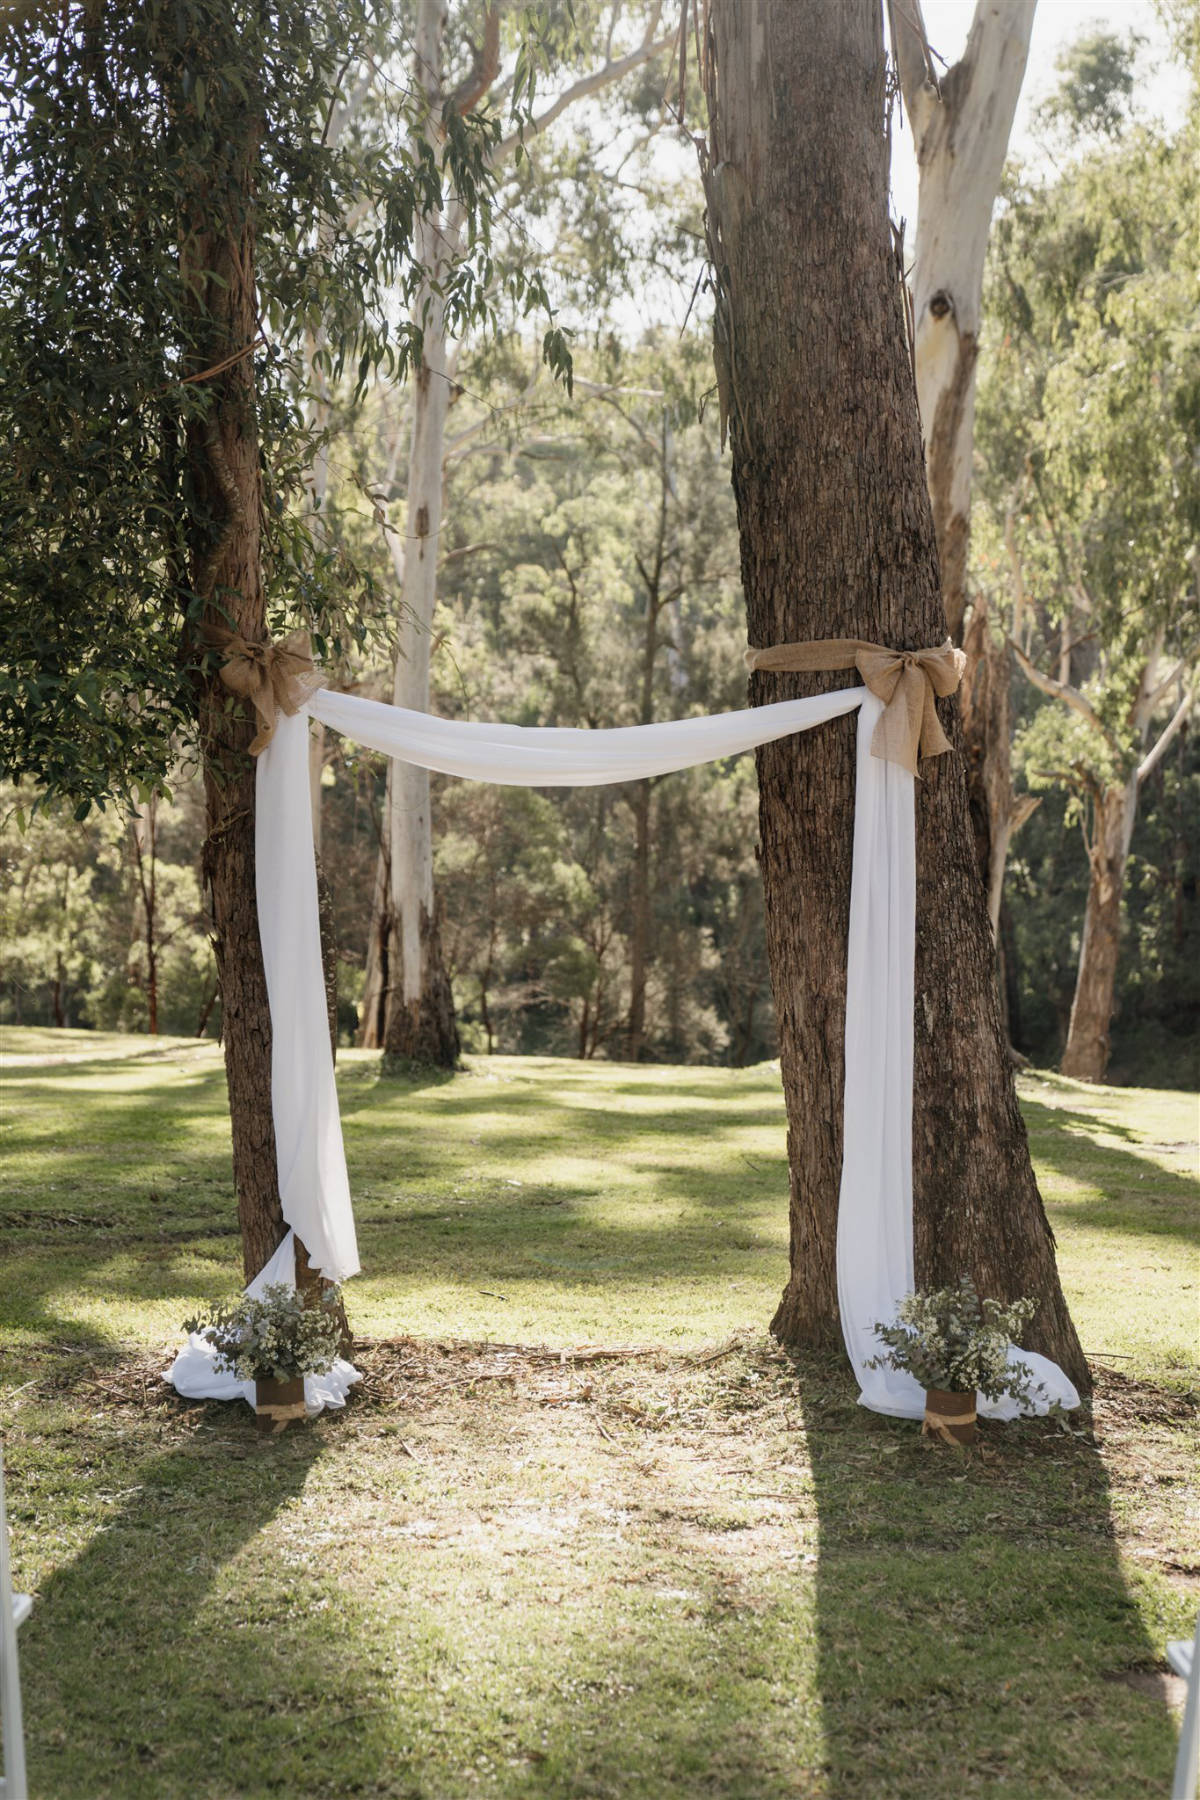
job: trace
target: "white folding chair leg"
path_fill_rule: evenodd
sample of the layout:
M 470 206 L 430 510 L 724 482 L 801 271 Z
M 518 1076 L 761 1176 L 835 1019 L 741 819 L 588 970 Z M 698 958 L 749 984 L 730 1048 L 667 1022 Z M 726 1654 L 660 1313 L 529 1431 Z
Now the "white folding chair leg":
M 1197 1800 L 1197 1790 L 1200 1779 L 1200 1619 L 1198 1619 L 1195 1638 L 1190 1645 L 1186 1640 L 1168 1643 L 1168 1659 L 1176 1672 L 1186 1677 L 1188 1686 L 1172 1790 L 1172 1800 Z
M 2 1463 L 0 1459 L 0 1719 L 2 1723 L 4 1775 L 0 1788 L 4 1800 L 28 1800 L 17 1646 L 17 1624 L 28 1615 L 30 1603 L 27 1596 L 14 1596 L 12 1591 Z

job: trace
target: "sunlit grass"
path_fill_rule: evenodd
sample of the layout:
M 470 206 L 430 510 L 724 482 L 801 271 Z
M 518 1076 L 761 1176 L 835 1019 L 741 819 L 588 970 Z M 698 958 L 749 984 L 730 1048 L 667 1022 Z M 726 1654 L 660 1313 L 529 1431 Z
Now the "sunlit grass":
M 914 1426 L 863 1413 L 840 1356 L 783 1359 L 764 1335 L 787 1270 L 787 1182 L 778 1073 L 479 1058 L 451 1081 L 381 1082 L 374 1056 L 343 1054 L 339 1075 L 365 1274 L 347 1290 L 354 1325 L 370 1337 L 416 1339 L 410 1350 L 364 1349 L 371 1389 L 349 1408 L 259 1451 L 248 1409 L 172 1401 L 156 1376 L 188 1310 L 237 1286 L 239 1267 L 220 1053 L 203 1044 L 8 1032 L 0 1209 L 0 1395 L 17 1575 L 39 1598 L 22 1638 L 33 1791 L 44 1800 L 227 1800 L 268 1795 L 508 1800 L 959 1800 L 1150 1796 L 1167 1788 L 1174 1738 L 1162 1699 L 1125 1679 L 1160 1667 L 1164 1637 L 1191 1631 L 1196 1598 L 1188 1428 L 1196 1370 L 1195 1113 L 1187 1095 L 1088 1089 L 1047 1076 L 1023 1080 L 1023 1101 L 1073 1312 L 1101 1371 L 1097 1445 L 1083 1420 L 992 1429 L 980 1456 L 927 1449 Z M 437 1347 L 450 1338 L 524 1345 L 660 1346 L 646 1355 L 581 1363 Z

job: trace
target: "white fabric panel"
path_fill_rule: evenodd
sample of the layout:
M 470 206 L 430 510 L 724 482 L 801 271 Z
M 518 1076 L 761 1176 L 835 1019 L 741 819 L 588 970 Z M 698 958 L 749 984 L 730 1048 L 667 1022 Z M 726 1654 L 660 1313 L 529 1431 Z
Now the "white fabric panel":
M 867 691 L 858 723 L 856 796 L 847 972 L 843 1122 L 844 1138 L 837 1235 L 837 1272 L 840 1315 L 847 1351 L 860 1383 L 860 1404 L 886 1415 L 921 1418 L 925 1392 L 907 1372 L 865 1366 L 881 1349 L 872 1327 L 894 1317 L 899 1303 L 914 1287 L 911 1151 L 916 878 L 914 780 L 901 766 L 871 756 L 871 737 L 883 703 Z M 1055 1402 L 1068 1409 L 1080 1405 L 1078 1392 L 1057 1364 L 1042 1356 L 1010 1346 L 1009 1362 L 1025 1362 L 1036 1378 L 1033 1404 L 1023 1409 L 1011 1398 L 992 1402 L 977 1394 L 977 1409 L 982 1416 L 1011 1420 L 1023 1412 L 1046 1413 Z
M 542 729 L 446 720 L 321 688 L 306 712 L 360 744 L 438 772 L 505 785 L 548 786 L 600 785 L 644 778 L 730 756 L 860 709 L 847 984 L 843 1162 L 837 1245 L 839 1303 L 847 1349 L 859 1380 L 862 1404 L 883 1413 L 920 1417 L 924 1397 L 912 1378 L 864 1366 L 878 1348 L 873 1328 L 913 1286 L 911 1159 L 913 974 L 915 931 L 914 782 L 902 768 L 872 756 L 869 745 L 882 704 L 862 687 L 740 712 L 615 730 Z M 273 1103 L 283 1212 L 324 1274 L 339 1281 L 358 1271 L 358 1260 L 327 1027 L 311 825 L 306 713 L 279 722 L 258 764 L 256 845 L 259 918 L 273 1029 Z M 1023 1354 L 1043 1383 L 1042 1412 L 1052 1403 L 1077 1406 L 1078 1394 L 1057 1366 L 1028 1352 Z M 218 1396 L 219 1377 L 198 1367 L 191 1344 L 176 1364 L 190 1394 Z M 979 1409 L 1006 1418 L 1018 1410 L 1007 1402 Z
M 731 713 L 617 729 L 530 728 L 499 724 L 452 721 L 323 688 L 307 702 L 310 715 L 360 744 L 430 770 L 496 784 L 543 787 L 604 785 L 654 776 L 734 755 L 856 710 L 866 689 L 854 687 L 826 695 Z
M 860 1402 L 873 1410 L 903 1416 L 923 1415 L 923 1391 L 909 1374 L 864 1366 L 879 1350 L 873 1323 L 893 1318 L 898 1301 L 913 1288 L 911 1138 L 913 975 L 915 944 L 915 865 L 914 780 L 903 768 L 871 756 L 871 738 L 883 703 L 867 692 L 858 722 L 856 791 L 847 969 L 842 1167 L 837 1234 L 837 1268 L 839 1308 L 846 1347 L 861 1387 Z
M 296 1230 L 315 1268 L 338 1283 L 360 1270 L 345 1160 L 329 1031 L 321 951 L 308 763 L 308 720 L 303 714 L 279 718 L 272 743 L 259 757 L 256 788 L 256 879 L 260 933 L 272 1021 L 272 1099 L 281 1204 L 285 1221 Z
M 241 1380 L 225 1368 L 217 1368 L 214 1347 L 197 1333 L 190 1333 L 185 1346 L 164 1376 L 185 1397 L 196 1399 L 244 1400 L 253 1408 L 255 1404 L 255 1383 Z M 305 1406 L 311 1416 L 327 1408 L 343 1408 L 349 1388 L 363 1378 L 360 1371 L 340 1357 L 324 1375 L 305 1377 Z M 295 1286 L 294 1234 L 289 1231 L 268 1263 L 245 1289 L 247 1294 L 258 1297 L 268 1285 Z

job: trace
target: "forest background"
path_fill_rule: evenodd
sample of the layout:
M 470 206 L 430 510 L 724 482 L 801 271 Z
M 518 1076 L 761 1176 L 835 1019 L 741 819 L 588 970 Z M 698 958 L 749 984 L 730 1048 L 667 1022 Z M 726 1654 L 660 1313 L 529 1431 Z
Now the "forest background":
M 1200 356 L 1196 320 L 1195 82 L 1174 116 L 1157 117 L 1148 76 L 1163 43 L 1095 27 L 1069 44 L 1007 174 L 994 219 L 984 304 L 970 579 L 1010 657 L 1014 775 L 1029 809 L 1012 843 L 998 925 L 1002 984 L 1012 1045 L 1037 1064 L 1056 1063 L 1066 1038 L 1103 794 L 1121 787 L 1194 678 L 1200 590 Z M 668 49 L 658 49 L 540 132 L 506 173 L 492 228 L 498 293 L 489 329 L 453 347 L 434 623 L 428 633 L 434 710 L 453 717 L 598 728 L 682 717 L 746 704 L 737 528 L 713 385 L 699 184 L 677 128 Z M 540 793 L 433 782 L 436 911 L 464 1049 L 747 1065 L 776 1053 L 758 874 L 754 764 L 746 758 L 624 788 Z M 0 795 L 0 1020 L 216 1035 L 221 1014 L 199 867 L 205 814 L 198 776 L 186 764 L 133 815 L 36 807 L 27 784 Z M 1140 784 L 1124 886 L 1109 1079 L 1185 1087 L 1200 1076 L 1200 742 L 1186 720 Z M 363 647 L 334 666 L 334 684 L 390 699 L 392 645 L 403 613 L 412 389 L 377 372 L 362 385 L 313 381 L 302 402 L 320 413 L 324 449 L 298 503 L 318 508 L 324 549 L 352 573 Z M 360 1034 L 386 798 L 382 763 L 332 738 L 314 738 L 313 795 L 337 941 L 339 1035 Z M 536 266 L 574 354 L 573 392 L 543 367 L 541 335 L 505 293 L 503 269 Z M 1134 720 L 1148 667 L 1161 690 L 1157 720 Z M 1175 11 L 1171 57 L 1187 73 L 1186 10 Z

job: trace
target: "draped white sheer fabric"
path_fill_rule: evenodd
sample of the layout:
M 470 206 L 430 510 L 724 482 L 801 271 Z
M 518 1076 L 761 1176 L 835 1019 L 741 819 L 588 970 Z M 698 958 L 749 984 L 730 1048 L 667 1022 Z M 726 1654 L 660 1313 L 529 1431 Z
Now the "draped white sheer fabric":
M 878 1349 L 873 1329 L 913 1286 L 911 1158 L 913 971 L 915 928 L 914 782 L 901 767 L 872 756 L 869 748 L 882 703 L 862 687 L 740 712 L 616 730 L 545 729 L 449 721 L 321 688 L 295 718 L 280 717 L 271 743 L 258 759 L 256 848 L 258 911 L 273 1030 L 272 1094 L 283 1214 L 324 1274 L 340 1282 L 359 1268 L 329 1040 L 321 959 L 308 766 L 308 715 L 377 752 L 442 773 L 504 785 L 549 786 L 602 785 L 658 775 L 739 753 L 859 709 L 856 805 L 848 959 L 842 1173 L 837 1248 L 839 1302 L 846 1345 L 868 1408 L 902 1416 L 921 1417 L 924 1397 L 913 1378 L 865 1366 Z M 1036 1410 L 1079 1404 L 1076 1390 L 1056 1364 L 1015 1349 L 1041 1382 Z M 218 1374 L 208 1388 L 195 1358 L 208 1348 L 194 1338 L 187 1349 L 189 1394 L 217 1396 Z M 980 1402 L 985 1415 L 1012 1416 L 1015 1405 Z
M 255 1384 L 216 1366 L 211 1344 L 197 1333 L 190 1333 L 185 1346 L 165 1376 L 184 1397 L 198 1399 L 244 1400 L 253 1408 L 255 1404 Z M 343 1408 L 349 1388 L 363 1377 L 346 1359 L 338 1358 L 324 1375 L 305 1377 L 305 1407 L 311 1416 L 327 1408 Z M 270 1285 L 295 1286 L 294 1232 L 288 1232 L 268 1263 L 247 1287 L 247 1294 L 257 1297 Z

